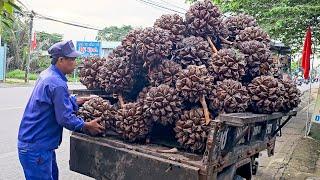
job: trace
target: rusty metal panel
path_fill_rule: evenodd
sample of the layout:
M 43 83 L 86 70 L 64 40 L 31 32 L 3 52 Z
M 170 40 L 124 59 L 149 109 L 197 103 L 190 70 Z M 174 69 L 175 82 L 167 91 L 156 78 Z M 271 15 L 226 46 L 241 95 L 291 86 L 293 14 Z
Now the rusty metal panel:
M 199 168 L 172 161 L 149 155 L 123 148 L 112 147 L 108 144 L 100 143 L 72 135 L 70 141 L 70 170 L 98 179 L 102 179 L 133 180 L 137 179 L 142 180 L 190 180 L 195 180 L 199 179 Z
M 104 98 L 113 98 L 112 95 L 107 93 L 103 90 L 96 89 L 96 90 L 80 89 L 71 89 L 73 90 L 69 90 L 70 95 L 71 94 L 75 94 L 79 96 L 83 96 L 92 95 L 92 94 L 97 95 Z
M 270 114 L 257 114 L 246 112 L 248 113 L 235 113 L 223 114 L 219 115 L 218 119 L 227 123 L 233 124 L 236 126 L 241 126 L 245 124 L 255 123 L 270 120 L 282 118 L 284 116 L 294 115 L 298 112 L 294 110 L 288 113 L 284 113 L 278 112 Z

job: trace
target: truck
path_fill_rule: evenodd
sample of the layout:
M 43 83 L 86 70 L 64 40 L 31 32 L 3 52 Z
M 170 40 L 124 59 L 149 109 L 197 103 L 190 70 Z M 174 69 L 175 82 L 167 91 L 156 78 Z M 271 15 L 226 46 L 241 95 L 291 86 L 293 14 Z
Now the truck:
M 100 180 L 136 180 L 213 180 L 245 179 L 250 180 L 258 169 L 258 162 L 256 161 L 262 151 L 267 150 L 268 157 L 274 155 L 275 144 L 277 135 L 281 134 L 281 129 L 291 118 L 297 114 L 297 110 L 295 110 L 285 113 L 278 112 L 271 114 L 238 113 L 221 114 L 214 120 L 214 125 L 210 131 L 207 139 L 205 151 L 201 154 L 197 154 L 182 150 L 179 146 L 168 143 L 155 140 L 146 144 L 130 143 L 123 141 L 116 136 L 94 137 L 78 132 L 73 132 L 70 138 L 70 158 L 69 162 L 70 170 Z M 84 95 L 95 94 L 102 97 L 107 96 L 102 91 L 81 89 L 71 91 L 72 94 Z

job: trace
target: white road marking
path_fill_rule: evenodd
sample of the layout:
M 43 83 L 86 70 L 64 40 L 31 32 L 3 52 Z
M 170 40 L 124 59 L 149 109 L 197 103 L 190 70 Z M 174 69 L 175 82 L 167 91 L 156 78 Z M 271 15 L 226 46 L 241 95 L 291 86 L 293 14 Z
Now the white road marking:
M 22 109 L 26 107 L 3 107 L 5 108 L 0 108 L 0 111 L 10 110 L 21 109 Z

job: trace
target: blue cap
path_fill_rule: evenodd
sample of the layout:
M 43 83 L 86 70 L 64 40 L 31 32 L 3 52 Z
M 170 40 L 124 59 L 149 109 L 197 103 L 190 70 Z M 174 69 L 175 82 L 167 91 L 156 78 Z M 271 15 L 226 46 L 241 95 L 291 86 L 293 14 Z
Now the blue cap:
M 56 43 L 49 48 L 48 52 L 51 56 L 52 58 L 65 57 L 75 58 L 80 56 L 81 54 L 80 52 L 76 51 L 73 43 L 72 40 L 68 40 L 70 41 L 64 41 Z

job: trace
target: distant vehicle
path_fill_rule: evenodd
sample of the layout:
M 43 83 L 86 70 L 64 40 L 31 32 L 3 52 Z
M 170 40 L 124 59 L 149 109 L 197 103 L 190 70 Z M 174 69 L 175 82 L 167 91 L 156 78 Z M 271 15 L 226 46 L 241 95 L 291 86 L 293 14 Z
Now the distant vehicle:
M 304 81 L 304 80 L 300 75 L 296 80 L 296 84 L 299 86 L 301 86 Z
M 305 79 L 304 82 L 305 84 L 309 84 L 310 80 L 311 79 Z
M 302 84 L 302 81 L 299 81 L 299 80 L 295 83 L 299 86 L 303 85 Z
M 319 82 L 319 76 L 317 76 L 313 78 L 312 80 L 313 84 L 315 82 Z

